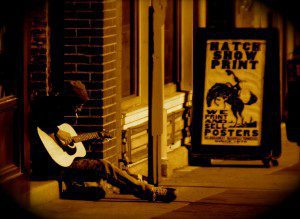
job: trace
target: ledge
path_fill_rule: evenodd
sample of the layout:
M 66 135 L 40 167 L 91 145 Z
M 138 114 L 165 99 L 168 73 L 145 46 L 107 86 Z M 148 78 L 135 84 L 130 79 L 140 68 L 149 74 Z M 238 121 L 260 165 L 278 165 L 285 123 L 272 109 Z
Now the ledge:
M 143 105 L 138 108 L 133 108 L 135 109 L 124 113 L 123 114 L 123 130 L 125 130 L 130 127 L 136 126 L 148 121 L 148 106 Z M 183 105 L 185 101 L 185 93 L 183 92 L 174 92 L 166 97 L 164 101 L 164 108 L 167 109 L 167 113 L 171 113 L 178 110 L 183 108 Z
M 168 168 L 166 169 L 162 169 L 162 173 L 163 172 L 167 173 L 166 177 L 170 177 L 173 173 L 174 170 L 181 168 L 188 165 L 188 151 L 186 147 L 182 146 L 177 148 L 176 148 L 168 152 L 168 158 L 166 161 L 166 165 L 162 165 L 162 168 Z M 147 176 L 148 174 L 148 159 L 143 159 L 142 161 L 129 165 L 129 171 L 135 174 L 141 174 Z

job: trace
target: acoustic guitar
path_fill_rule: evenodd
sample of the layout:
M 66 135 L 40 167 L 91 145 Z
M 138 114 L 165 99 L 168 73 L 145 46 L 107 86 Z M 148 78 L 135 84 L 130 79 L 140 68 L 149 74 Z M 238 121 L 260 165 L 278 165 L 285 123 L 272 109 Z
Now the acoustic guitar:
M 66 146 L 61 143 L 59 139 L 55 139 L 53 138 L 38 127 L 37 126 L 37 131 L 40 138 L 44 146 L 51 157 L 57 164 L 63 167 L 67 167 L 71 165 L 74 159 L 78 157 L 83 157 L 86 155 L 86 151 L 82 142 L 89 140 L 96 139 L 105 140 L 109 141 L 112 137 L 107 131 L 87 133 L 82 134 L 78 135 L 71 125 L 67 124 L 68 123 L 64 123 L 60 125 L 59 124 L 58 128 L 64 131 L 69 133 L 72 137 L 72 143 Z

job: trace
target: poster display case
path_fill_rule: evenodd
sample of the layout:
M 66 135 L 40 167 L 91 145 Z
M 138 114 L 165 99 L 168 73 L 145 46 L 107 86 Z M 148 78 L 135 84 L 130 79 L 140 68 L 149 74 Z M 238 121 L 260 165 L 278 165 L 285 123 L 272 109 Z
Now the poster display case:
M 277 159 L 281 153 L 280 120 L 280 88 L 279 65 L 278 35 L 276 29 L 244 29 L 220 30 L 199 28 L 196 35 L 195 44 L 193 84 L 194 88 L 193 99 L 192 140 L 192 149 L 190 155 L 190 162 L 202 165 L 209 165 L 211 159 L 217 159 L 262 160 L 265 166 L 269 166 L 270 161 L 277 166 Z

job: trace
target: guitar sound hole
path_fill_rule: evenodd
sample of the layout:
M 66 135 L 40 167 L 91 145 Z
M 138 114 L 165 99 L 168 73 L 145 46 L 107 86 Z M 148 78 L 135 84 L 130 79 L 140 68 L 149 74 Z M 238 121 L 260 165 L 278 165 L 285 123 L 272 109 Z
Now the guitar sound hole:
M 75 154 L 77 149 L 76 148 L 75 146 L 74 148 L 74 144 L 69 146 L 69 145 L 66 146 L 62 144 L 60 140 L 57 136 L 56 134 L 55 137 L 56 141 L 58 144 L 63 150 L 64 151 L 69 155 L 73 155 Z
M 69 154 L 70 155 L 74 155 L 76 152 L 76 147 L 72 148 L 68 146 L 64 146 L 63 149 L 63 150 Z

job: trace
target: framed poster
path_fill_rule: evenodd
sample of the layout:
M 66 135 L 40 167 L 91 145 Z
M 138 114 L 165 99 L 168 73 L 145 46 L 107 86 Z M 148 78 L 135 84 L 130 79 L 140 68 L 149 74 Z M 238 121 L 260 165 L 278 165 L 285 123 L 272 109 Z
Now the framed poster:
M 216 158 L 232 157 L 237 158 L 246 157 L 259 158 L 274 153 L 280 156 L 280 92 L 279 69 L 279 55 L 277 33 L 275 29 L 239 29 L 227 30 L 205 29 L 199 28 L 195 39 L 194 72 L 193 112 L 192 131 L 192 151 L 201 155 Z
M 262 110 L 263 94 L 263 83 L 265 64 L 266 44 L 266 40 L 252 40 L 213 39 L 207 40 L 206 47 L 206 61 L 203 105 L 201 143 L 208 145 L 238 145 L 259 146 L 261 142 Z

